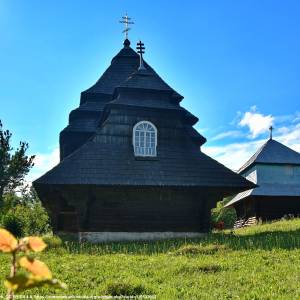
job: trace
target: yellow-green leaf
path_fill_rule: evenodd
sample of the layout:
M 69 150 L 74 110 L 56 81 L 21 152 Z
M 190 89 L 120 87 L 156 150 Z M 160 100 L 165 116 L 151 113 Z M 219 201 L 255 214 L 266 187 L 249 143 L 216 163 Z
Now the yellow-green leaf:
M 17 239 L 8 231 L 4 229 L 0 229 L 0 250 L 4 252 L 11 252 L 15 250 L 17 248 L 18 244 Z
M 24 256 L 19 261 L 20 266 L 24 268 L 31 273 L 36 276 L 45 279 L 51 279 L 52 277 L 52 275 L 49 269 L 45 263 L 39 260 L 35 259 L 29 259 L 28 257 Z
M 20 274 L 11 278 L 7 278 L 4 282 L 5 287 L 9 290 L 13 290 L 14 291 L 26 289 L 27 285 L 28 287 L 32 281 L 29 277 L 29 276 L 24 274 Z
M 44 241 L 40 238 L 38 237 L 30 236 L 22 239 L 22 243 L 30 250 L 34 251 L 35 252 L 39 252 L 44 250 L 47 246 Z

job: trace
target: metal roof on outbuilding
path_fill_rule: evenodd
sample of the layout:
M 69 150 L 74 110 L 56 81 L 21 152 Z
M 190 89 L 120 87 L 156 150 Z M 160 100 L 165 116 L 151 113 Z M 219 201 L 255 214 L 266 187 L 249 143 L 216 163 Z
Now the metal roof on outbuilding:
M 246 172 L 249 168 L 254 167 L 258 164 L 271 165 L 290 165 L 295 166 L 300 165 L 300 154 L 286 146 L 275 140 L 271 138 L 261 147 L 260 147 L 256 153 L 239 169 L 238 173 L 242 174 Z M 293 184 L 289 184 L 271 183 L 258 182 L 258 187 L 257 188 L 242 192 L 238 194 L 229 202 L 224 207 L 228 207 L 242 200 L 251 196 L 288 196 L 295 197 L 300 195 L 300 185 Z
M 238 173 L 243 173 L 248 169 L 255 164 L 291 164 L 300 165 L 300 154 L 286 146 L 277 141 L 273 139 L 269 139 L 242 167 L 238 171 Z
M 232 200 L 225 205 L 225 207 L 228 207 L 240 201 L 241 200 L 251 196 L 278 196 L 299 197 L 300 193 L 300 185 L 279 184 L 264 183 L 256 188 L 237 194 Z

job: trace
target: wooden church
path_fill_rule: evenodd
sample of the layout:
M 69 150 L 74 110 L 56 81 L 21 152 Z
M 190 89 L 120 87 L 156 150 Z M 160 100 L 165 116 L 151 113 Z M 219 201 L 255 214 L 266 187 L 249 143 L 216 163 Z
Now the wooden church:
M 272 126 L 271 131 L 270 139 L 239 169 L 238 173 L 254 183 L 258 185 L 258 187 L 237 194 L 225 207 L 234 207 L 237 213 L 238 220 L 236 224 L 239 227 L 244 225 L 251 220 L 257 219 L 267 220 L 278 219 L 289 214 L 296 216 L 300 216 L 300 154 L 275 140 L 272 137 Z
M 199 119 L 181 106 L 183 97 L 162 80 L 152 67 L 143 60 L 144 47 L 142 43 L 137 44 L 139 54 L 130 47 L 130 41 L 126 38 L 122 49 L 112 60 L 110 66 L 93 86 L 81 93 L 80 105 L 69 114 L 69 125 L 60 133 L 60 163 L 34 182 L 35 189 L 50 214 L 54 231 L 59 232 L 74 232 L 81 239 L 92 241 L 143 239 L 196 236 L 210 229 L 210 211 L 217 201 L 226 196 L 253 188 L 253 184 L 201 152 L 200 148 L 207 140 L 192 127 Z

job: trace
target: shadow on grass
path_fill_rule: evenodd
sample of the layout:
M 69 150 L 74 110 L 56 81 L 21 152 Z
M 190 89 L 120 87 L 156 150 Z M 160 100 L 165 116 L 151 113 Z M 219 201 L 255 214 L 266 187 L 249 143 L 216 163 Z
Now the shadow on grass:
M 189 245 L 197 245 L 197 247 L 207 247 L 207 245 L 223 245 L 223 251 L 234 250 L 240 250 L 261 249 L 265 250 L 280 249 L 295 249 L 300 248 L 300 229 L 296 230 L 290 231 L 275 231 L 261 232 L 253 234 L 245 234 L 241 235 L 232 233 L 216 232 L 205 234 L 201 238 L 185 239 L 175 239 L 156 241 L 114 242 L 97 244 L 85 243 L 80 243 L 72 241 L 64 241 L 61 246 L 67 253 L 78 254 L 105 255 L 106 254 L 129 254 L 150 255 L 164 253 L 180 252 L 180 249 Z M 49 245 L 49 249 L 51 250 L 51 245 Z M 213 255 L 214 253 L 209 254 Z

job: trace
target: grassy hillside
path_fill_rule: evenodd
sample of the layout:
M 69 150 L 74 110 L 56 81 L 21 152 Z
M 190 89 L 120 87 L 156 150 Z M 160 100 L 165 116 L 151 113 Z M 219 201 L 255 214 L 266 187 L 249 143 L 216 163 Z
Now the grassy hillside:
M 209 234 L 200 239 L 172 240 L 156 242 L 126 243 L 115 243 L 98 245 L 82 244 L 68 242 L 48 250 L 40 256 L 44 261 L 48 263 L 56 277 L 68 284 L 69 288 L 65 291 L 51 291 L 46 289 L 28 292 L 25 294 L 56 295 L 92 295 L 96 296 L 126 294 L 154 294 L 160 299 L 300 299 L 300 219 L 283 221 L 237 230 L 233 233 L 229 231 Z M 2 254 L 0 258 L 0 274 L 1 278 L 9 272 L 7 265 L 8 257 Z M 0 295 L 5 293 L 4 287 L 0 286 Z

